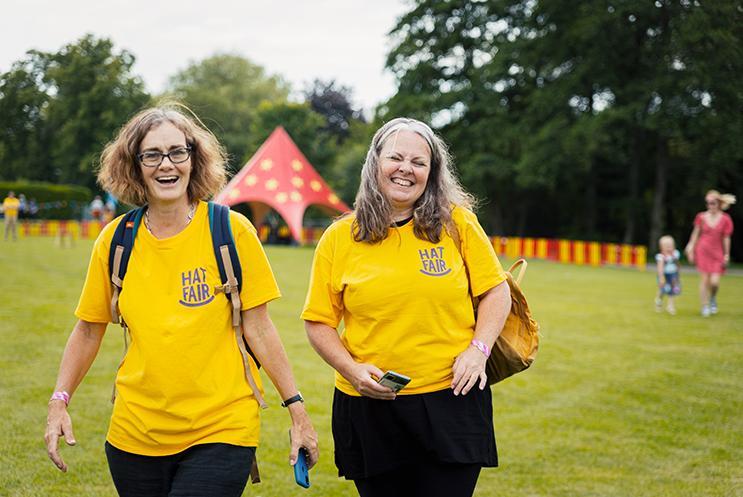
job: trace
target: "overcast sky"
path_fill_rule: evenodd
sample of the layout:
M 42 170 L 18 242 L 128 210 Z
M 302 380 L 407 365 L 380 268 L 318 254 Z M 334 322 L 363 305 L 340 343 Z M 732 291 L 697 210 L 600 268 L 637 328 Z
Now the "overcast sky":
M 353 88 L 356 104 L 368 109 L 394 93 L 394 79 L 384 68 L 384 60 L 389 47 L 386 35 L 407 6 L 406 0 L 280 0 L 268 1 L 238 0 L 210 0 L 198 2 L 163 0 L 2 0 L 2 15 L 0 19 L 0 72 L 4 72 L 28 50 L 54 51 L 88 33 L 112 38 L 116 49 L 125 49 L 137 56 L 133 71 L 143 78 L 149 91 L 155 94 L 163 90 L 168 77 L 188 64 L 218 52 L 239 54 L 265 67 L 268 72 L 283 75 L 297 91 L 315 78 L 332 79 Z

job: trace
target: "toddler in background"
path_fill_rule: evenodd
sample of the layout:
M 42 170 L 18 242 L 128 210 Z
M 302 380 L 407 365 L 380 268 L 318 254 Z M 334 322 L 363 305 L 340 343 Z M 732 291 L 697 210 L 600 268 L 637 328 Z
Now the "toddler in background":
M 658 243 L 660 252 L 655 257 L 657 265 L 658 292 L 655 301 L 656 309 L 657 313 L 662 311 L 664 295 L 668 296 L 668 301 L 666 309 L 669 314 L 675 315 L 676 311 L 674 299 L 681 291 L 679 272 L 679 266 L 680 252 L 676 250 L 674 238 L 667 235 L 660 238 Z

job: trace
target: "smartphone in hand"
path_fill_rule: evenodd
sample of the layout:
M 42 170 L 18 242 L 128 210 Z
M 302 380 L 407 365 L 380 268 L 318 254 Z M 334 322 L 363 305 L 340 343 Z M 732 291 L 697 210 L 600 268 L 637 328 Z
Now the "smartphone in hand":
M 300 446 L 297 459 L 293 467 L 295 482 L 300 486 L 304 488 L 310 488 L 309 471 L 307 460 L 308 456 L 306 449 Z M 291 430 L 289 433 L 290 442 L 291 444 Z
M 378 383 L 391 389 L 396 393 L 403 389 L 411 380 L 411 378 L 393 371 L 388 371 L 379 379 Z

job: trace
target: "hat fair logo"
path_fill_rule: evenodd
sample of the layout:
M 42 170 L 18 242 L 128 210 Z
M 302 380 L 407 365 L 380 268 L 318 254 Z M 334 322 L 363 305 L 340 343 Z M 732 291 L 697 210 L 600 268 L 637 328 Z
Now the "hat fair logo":
M 446 262 L 443 257 L 444 247 L 440 246 L 427 249 L 422 249 L 418 250 L 422 268 L 420 270 L 421 273 L 430 276 L 443 276 L 451 272 L 451 268 L 447 267 Z
M 196 307 L 206 305 L 214 299 L 214 295 L 210 295 L 209 286 L 206 282 L 207 273 L 205 268 L 199 267 L 192 270 L 183 272 L 181 276 L 182 282 L 182 299 L 178 301 L 182 305 L 188 307 Z

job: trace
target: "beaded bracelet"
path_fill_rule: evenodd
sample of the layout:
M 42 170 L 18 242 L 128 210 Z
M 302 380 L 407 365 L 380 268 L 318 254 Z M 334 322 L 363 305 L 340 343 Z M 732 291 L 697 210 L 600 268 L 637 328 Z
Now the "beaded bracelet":
M 489 357 L 490 353 L 489 347 L 486 344 L 481 341 L 474 339 L 471 342 L 472 345 L 480 351 L 487 357 Z
M 70 396 L 66 391 L 55 391 L 50 398 L 50 401 L 55 400 L 63 400 L 66 406 L 69 406 Z

